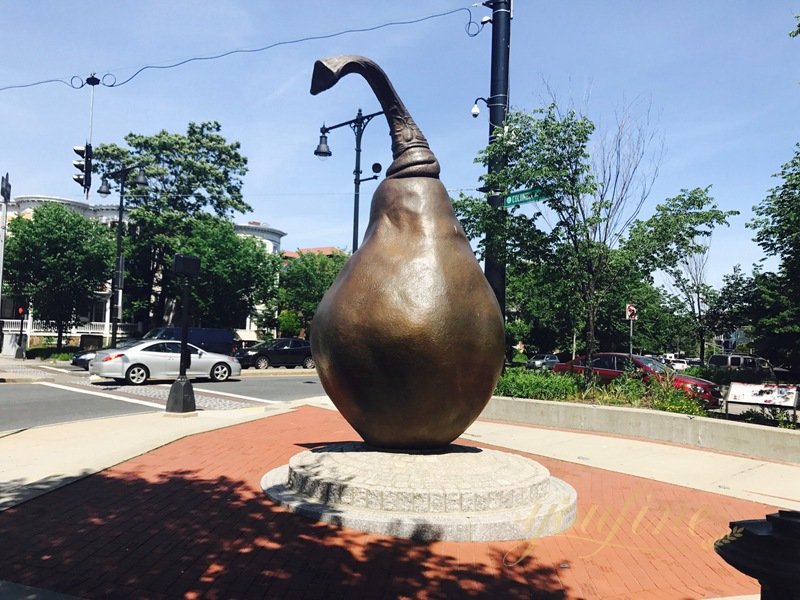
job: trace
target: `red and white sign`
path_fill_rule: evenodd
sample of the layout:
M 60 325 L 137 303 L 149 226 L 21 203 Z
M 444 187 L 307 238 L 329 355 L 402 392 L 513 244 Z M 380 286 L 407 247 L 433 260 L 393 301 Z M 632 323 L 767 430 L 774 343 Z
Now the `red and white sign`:
M 638 320 L 638 314 L 637 307 L 632 304 L 627 304 L 625 309 L 626 319 L 629 320 Z

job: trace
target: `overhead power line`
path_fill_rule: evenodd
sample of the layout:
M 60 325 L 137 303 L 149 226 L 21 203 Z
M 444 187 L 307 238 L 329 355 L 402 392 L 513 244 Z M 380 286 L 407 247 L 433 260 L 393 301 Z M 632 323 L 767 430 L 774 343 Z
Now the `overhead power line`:
M 405 26 L 451 15 L 464 11 L 468 14 L 468 21 L 465 27 L 466 34 L 471 37 L 477 36 L 484 24 L 473 21 L 472 12 L 469 8 L 458 8 L 451 10 L 405 21 L 393 21 L 369 27 L 348 29 L 328 34 L 324 34 L 277 42 L 256 48 L 246 49 L 236 49 L 213 55 L 192 57 L 167 65 L 146 65 L 139 68 L 130 77 L 119 82 L 114 74 L 107 73 L 101 77 L 101 85 L 108 87 L 119 87 L 128 83 L 146 70 L 164 70 L 176 68 L 192 62 L 217 60 L 238 54 L 250 54 L 264 52 L 277 47 L 333 38 L 350 34 L 365 33 L 395 26 Z M 67 78 L 55 78 L 29 83 L 12 85 L 0 87 L 0 92 L 15 89 L 28 88 L 53 83 L 59 83 L 79 90 L 86 85 L 86 80 L 77 75 Z

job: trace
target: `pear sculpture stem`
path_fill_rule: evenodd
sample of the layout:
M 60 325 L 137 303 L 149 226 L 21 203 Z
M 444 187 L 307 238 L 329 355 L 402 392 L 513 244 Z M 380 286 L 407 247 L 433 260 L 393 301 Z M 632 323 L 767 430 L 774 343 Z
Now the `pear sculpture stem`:
M 478 416 L 491 397 L 503 365 L 504 325 L 498 302 L 480 268 L 439 177 L 440 165 L 385 73 L 370 59 L 359 56 L 335 56 L 315 62 L 311 91 L 312 95 L 331 88 L 346 74 L 357 73 L 367 81 L 384 110 L 390 131 L 393 161 L 373 196 L 369 222 L 361 248 L 351 257 L 321 301 L 311 325 L 312 350 L 322 386 L 341 413 L 370 446 L 381 448 L 419 450 L 444 447 L 458 437 Z

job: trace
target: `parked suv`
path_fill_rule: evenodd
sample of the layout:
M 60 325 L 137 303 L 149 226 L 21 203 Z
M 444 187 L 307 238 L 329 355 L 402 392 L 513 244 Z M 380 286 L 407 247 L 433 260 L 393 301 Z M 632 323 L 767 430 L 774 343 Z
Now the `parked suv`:
M 597 353 L 592 356 L 592 369 L 594 374 L 602 383 L 607 383 L 620 376 L 625 372 L 632 370 L 641 374 L 645 383 L 652 378 L 658 379 L 670 378 L 673 386 L 689 395 L 705 403 L 707 408 L 715 408 L 719 407 L 722 396 L 720 389 L 716 384 L 710 381 L 676 372 L 662 363 L 652 358 L 636 355 L 630 356 L 624 353 Z M 587 367 L 586 357 L 580 357 L 571 361 L 557 364 L 553 368 L 553 372 L 569 372 L 583 374 Z
M 243 368 L 254 367 L 258 369 L 265 369 L 271 366 L 285 366 L 290 369 L 299 366 L 312 370 L 315 366 L 311 353 L 310 341 L 299 338 L 279 338 L 272 341 L 264 341 L 248 348 L 237 351 L 234 356 L 238 359 Z
M 709 367 L 724 369 L 743 370 L 748 370 L 758 372 L 767 373 L 771 372 L 772 368 L 771 364 L 765 359 L 755 356 L 735 354 L 714 354 L 709 358 L 708 363 Z
M 202 328 L 188 327 L 188 342 L 210 352 L 229 355 L 233 355 L 237 348 L 237 340 L 233 331 L 229 329 L 215 328 Z M 149 331 L 143 336 L 142 340 L 158 339 L 163 340 L 181 340 L 181 327 L 160 327 Z

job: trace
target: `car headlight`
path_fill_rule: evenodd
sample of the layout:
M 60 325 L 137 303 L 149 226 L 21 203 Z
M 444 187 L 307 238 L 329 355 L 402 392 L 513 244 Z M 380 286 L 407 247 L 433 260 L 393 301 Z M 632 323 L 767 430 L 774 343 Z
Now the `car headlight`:
M 687 387 L 692 391 L 696 393 L 701 395 L 707 393 L 707 391 L 702 386 L 695 384 L 688 384 Z

